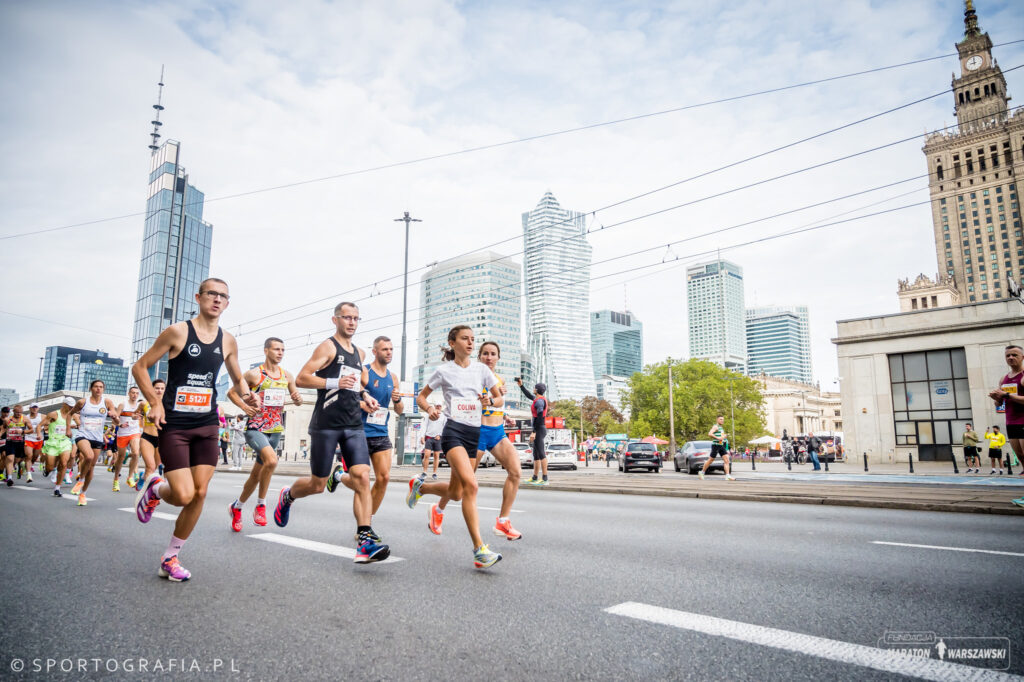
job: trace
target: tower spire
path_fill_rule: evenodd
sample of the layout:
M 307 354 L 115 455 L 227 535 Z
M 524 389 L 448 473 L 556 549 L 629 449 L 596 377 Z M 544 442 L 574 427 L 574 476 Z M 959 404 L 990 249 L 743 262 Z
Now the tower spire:
M 968 39 L 977 37 L 981 35 L 981 29 L 979 28 L 977 16 L 973 4 L 973 0 L 965 0 L 965 6 L 964 19 L 965 29 L 964 38 Z
M 156 110 L 155 119 L 151 122 L 153 126 L 153 131 L 149 134 L 153 142 L 148 146 L 152 153 L 155 153 L 159 147 L 157 143 L 161 136 L 159 130 L 163 124 L 160 120 L 160 113 L 164 108 L 161 103 L 162 99 L 162 89 L 164 85 L 163 81 L 164 77 L 164 65 L 161 65 L 161 72 L 160 79 L 158 83 L 158 102 L 152 106 Z

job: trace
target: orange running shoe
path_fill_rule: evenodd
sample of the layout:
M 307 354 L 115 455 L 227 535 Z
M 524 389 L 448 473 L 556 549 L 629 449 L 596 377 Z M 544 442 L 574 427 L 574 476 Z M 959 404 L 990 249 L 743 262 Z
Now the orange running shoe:
M 443 513 L 439 512 L 439 508 L 437 504 L 432 504 L 429 511 L 428 527 L 432 533 L 439 536 L 442 532 L 442 526 L 444 518 Z
M 83 486 L 83 481 L 79 480 L 74 485 L 71 491 L 71 495 L 79 495 Z
M 511 526 L 510 519 L 502 522 L 499 517 L 496 521 L 493 531 L 495 535 L 505 537 L 510 541 L 518 540 L 522 538 L 522 534 Z

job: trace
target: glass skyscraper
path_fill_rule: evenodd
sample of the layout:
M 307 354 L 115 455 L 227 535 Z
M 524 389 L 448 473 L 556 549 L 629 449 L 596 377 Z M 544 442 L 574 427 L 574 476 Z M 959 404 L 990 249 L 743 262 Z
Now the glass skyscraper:
M 127 391 L 129 369 L 121 358 L 113 358 L 103 351 L 56 346 L 46 347 L 40 371 L 40 377 L 36 383 L 35 396 L 41 396 L 58 390 L 87 392 L 91 382 L 97 379 L 104 381 L 106 393 L 112 395 L 125 395 Z
M 522 215 L 524 239 L 524 291 L 526 306 L 527 350 L 532 359 L 535 380 L 546 384 L 550 400 L 569 399 L 576 400 L 596 394 L 592 355 L 590 351 L 589 284 L 592 249 L 586 239 L 585 214 L 563 209 L 551 192 L 547 192 L 534 209 Z
M 688 312 L 689 350 L 690 357 L 715 362 L 729 369 L 743 372 L 747 362 L 743 269 L 736 264 L 722 259 L 687 267 L 686 271 Z
M 194 297 L 200 283 L 208 277 L 212 234 L 212 226 L 203 221 L 204 194 L 189 183 L 188 175 L 180 163 L 180 142 L 168 140 L 152 153 L 132 346 L 132 363 L 148 349 L 162 330 L 173 323 L 189 319 L 198 311 Z M 167 357 L 165 356 L 149 371 L 153 378 L 167 378 Z
M 630 378 L 635 372 L 643 371 L 643 347 L 642 324 L 632 313 L 603 310 L 591 313 L 591 347 L 593 359 L 593 370 L 596 380 L 605 375 Z
M 522 406 L 522 396 L 513 378 L 520 376 L 522 355 L 520 286 L 522 269 L 519 264 L 497 253 L 488 251 L 435 263 L 421 278 L 420 361 L 416 369 L 416 379 L 421 386 L 441 361 L 441 347 L 447 345 L 448 330 L 457 325 L 466 324 L 473 328 L 477 350 L 484 341 L 495 341 L 499 346 L 501 353 L 496 372 L 504 378 L 508 391 L 505 401 L 511 409 Z
M 746 309 L 746 335 L 748 359 L 747 373 L 752 376 L 763 373 L 770 376 L 790 379 L 808 384 L 812 382 L 812 372 L 808 308 L 804 306 L 793 306 L 783 307 L 772 306 Z

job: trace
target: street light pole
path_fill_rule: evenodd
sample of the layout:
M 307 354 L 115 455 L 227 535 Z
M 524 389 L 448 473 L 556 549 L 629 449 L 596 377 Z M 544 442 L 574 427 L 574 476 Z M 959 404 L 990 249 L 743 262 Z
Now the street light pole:
M 397 222 L 405 222 L 405 243 L 403 281 L 403 307 L 402 312 L 401 365 L 400 382 L 406 381 L 407 354 L 407 333 L 406 329 L 407 319 L 407 299 L 409 244 L 409 228 L 411 222 L 422 222 L 422 220 L 411 217 L 409 212 L 405 211 L 403 217 L 393 220 Z M 406 417 L 404 412 L 399 415 L 396 439 L 396 458 L 399 465 L 404 464 L 405 442 L 405 433 Z
M 735 440 L 735 422 L 734 405 L 733 382 L 735 377 L 730 374 L 730 402 L 731 424 L 731 437 L 730 439 L 733 447 L 737 449 L 736 451 L 738 452 L 738 446 Z
M 674 428 L 674 410 L 673 387 L 672 362 L 670 357 L 668 363 L 668 387 L 670 439 L 670 446 L 669 453 L 674 459 L 676 447 Z

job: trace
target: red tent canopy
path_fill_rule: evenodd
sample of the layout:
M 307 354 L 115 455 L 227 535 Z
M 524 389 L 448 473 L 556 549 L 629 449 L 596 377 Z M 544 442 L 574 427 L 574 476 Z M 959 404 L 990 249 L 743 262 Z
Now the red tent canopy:
M 669 443 L 669 441 L 659 439 L 652 435 L 653 436 L 646 437 L 641 440 L 642 443 L 646 443 L 658 445 L 664 445 Z

